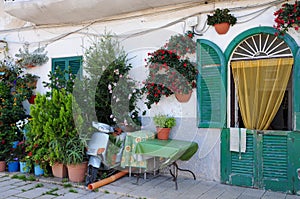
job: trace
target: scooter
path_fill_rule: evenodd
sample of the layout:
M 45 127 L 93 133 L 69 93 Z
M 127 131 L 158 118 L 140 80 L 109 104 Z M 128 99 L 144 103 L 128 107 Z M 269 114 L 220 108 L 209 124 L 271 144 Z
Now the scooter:
M 87 155 L 89 156 L 88 169 L 87 171 L 86 182 L 85 181 L 86 186 L 98 180 L 98 173 L 104 171 L 109 173 L 105 175 L 107 177 L 115 173 L 120 165 L 124 146 L 124 141 L 126 137 L 126 133 L 122 129 L 118 127 L 114 127 L 103 123 L 96 122 L 92 122 L 92 126 L 99 131 L 94 133 L 88 143 Z M 114 161 L 112 161 L 112 157 L 116 157 Z

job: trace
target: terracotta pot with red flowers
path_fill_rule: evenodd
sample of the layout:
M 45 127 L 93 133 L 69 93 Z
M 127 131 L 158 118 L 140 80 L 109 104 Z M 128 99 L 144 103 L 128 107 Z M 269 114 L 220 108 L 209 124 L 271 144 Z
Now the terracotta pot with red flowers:
M 274 11 L 274 16 L 276 17 L 274 21 L 275 21 L 276 25 L 274 25 L 274 29 L 275 27 L 278 31 L 274 34 L 279 35 L 283 35 L 291 29 L 298 31 L 300 26 L 300 3 L 299 1 L 295 1 L 295 3 L 293 4 L 286 3 L 282 4 L 281 8 L 275 12 Z
M 161 48 L 157 50 L 152 53 L 148 53 L 147 66 L 149 69 L 149 73 L 148 77 L 144 82 L 144 91 L 146 94 L 146 101 L 145 103 L 149 110 L 153 103 L 157 104 L 160 100 L 162 96 L 168 97 L 174 93 L 187 94 L 191 93 L 192 89 L 196 87 L 196 79 L 198 71 L 197 71 L 195 63 L 193 63 L 187 58 L 184 56 L 188 53 L 193 53 L 195 48 L 195 43 L 192 42 L 190 36 L 173 36 L 172 40 L 171 40 L 164 46 L 169 49 Z M 184 37 L 184 42 L 189 44 L 189 47 L 184 48 L 182 44 L 176 48 L 174 40 L 179 40 L 183 39 Z M 180 55 L 176 54 L 180 52 Z

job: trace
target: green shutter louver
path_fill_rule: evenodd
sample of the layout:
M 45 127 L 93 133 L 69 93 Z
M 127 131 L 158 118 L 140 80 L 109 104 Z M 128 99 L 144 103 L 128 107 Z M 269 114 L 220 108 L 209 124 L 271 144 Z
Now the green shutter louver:
M 263 149 L 262 153 L 263 157 L 263 176 L 264 178 L 268 178 L 286 180 L 287 178 L 287 166 L 288 168 L 287 161 L 287 138 L 288 137 L 284 136 L 266 135 L 264 136 L 263 137 Z
M 222 128 L 226 126 L 226 68 L 225 59 L 221 50 L 216 45 L 209 41 L 205 40 L 198 40 L 197 45 L 198 67 L 199 72 L 198 79 L 198 105 L 199 127 L 210 128 Z
M 56 68 L 58 67 L 62 70 L 64 70 L 66 66 L 66 65 L 65 61 L 59 60 L 57 60 L 53 59 L 52 62 L 52 73 L 55 69 Z

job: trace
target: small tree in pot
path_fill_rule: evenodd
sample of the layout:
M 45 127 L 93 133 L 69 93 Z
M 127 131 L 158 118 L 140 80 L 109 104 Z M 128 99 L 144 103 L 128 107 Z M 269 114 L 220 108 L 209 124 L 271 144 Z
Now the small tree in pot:
M 157 135 L 158 139 L 167 140 L 169 138 L 169 134 L 172 127 L 176 126 L 176 119 L 173 117 L 167 116 L 169 115 L 157 114 L 159 115 L 155 115 L 153 119 L 157 129 Z

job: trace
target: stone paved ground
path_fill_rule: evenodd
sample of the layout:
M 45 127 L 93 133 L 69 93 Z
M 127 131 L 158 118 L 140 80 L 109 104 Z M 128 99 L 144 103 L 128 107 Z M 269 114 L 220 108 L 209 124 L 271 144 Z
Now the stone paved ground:
M 138 185 L 134 184 L 137 182 L 136 177 L 124 177 L 108 185 L 101 187 L 94 191 L 87 190 L 83 185 L 69 182 L 63 182 L 64 180 L 56 178 L 35 177 L 36 181 L 30 181 L 30 175 L 26 175 L 27 180 L 25 181 L 19 178 L 24 176 L 24 174 L 16 173 L 8 173 L 0 172 L 0 199 L 27 199 L 31 198 L 42 199 L 62 199 L 74 199 L 78 198 L 87 199 L 94 199 L 98 198 L 105 199 L 130 199 L 134 198 L 141 199 L 169 199 L 173 198 L 180 199 L 258 199 L 300 199 L 300 196 L 292 195 L 288 195 L 284 193 L 273 192 L 248 188 L 234 186 L 224 185 L 217 182 L 213 182 L 205 181 L 200 179 L 196 180 L 190 178 L 178 176 L 178 190 L 175 190 L 175 185 L 170 176 L 161 174 L 156 176 L 148 175 L 147 179 L 140 179 Z M 18 179 L 13 179 L 17 174 Z

